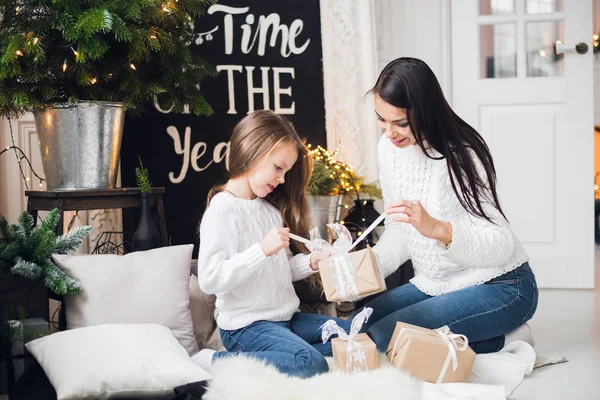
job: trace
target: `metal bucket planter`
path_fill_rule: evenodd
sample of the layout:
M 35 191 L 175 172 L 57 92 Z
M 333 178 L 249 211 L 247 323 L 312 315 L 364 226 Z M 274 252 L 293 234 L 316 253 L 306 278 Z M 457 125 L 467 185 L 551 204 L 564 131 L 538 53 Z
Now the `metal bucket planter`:
M 125 114 L 124 103 L 100 102 L 56 103 L 38 108 L 34 114 L 47 188 L 67 190 L 80 189 L 104 189 L 116 187 L 117 174 Z
M 311 236 L 318 237 L 331 242 L 331 232 L 326 225 L 332 223 L 340 218 L 339 214 L 341 209 L 342 196 L 308 196 L 309 207 L 311 214 L 311 223 L 312 227 Z

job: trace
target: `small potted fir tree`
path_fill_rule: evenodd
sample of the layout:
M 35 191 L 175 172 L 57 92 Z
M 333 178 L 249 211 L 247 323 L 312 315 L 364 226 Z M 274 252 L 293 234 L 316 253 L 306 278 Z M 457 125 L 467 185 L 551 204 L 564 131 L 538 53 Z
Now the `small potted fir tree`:
M 186 106 L 194 115 L 206 115 L 213 112 L 199 91 L 200 80 L 214 73 L 214 69 L 202 58 L 192 53 L 190 44 L 195 41 L 194 22 L 214 0 L 83 0 L 61 1 L 31 0 L 8 0 L 0 3 L 0 117 L 18 117 L 25 112 L 34 112 L 47 185 L 49 189 L 115 188 L 125 109 L 139 109 L 142 104 L 157 100 L 162 108 L 181 113 Z

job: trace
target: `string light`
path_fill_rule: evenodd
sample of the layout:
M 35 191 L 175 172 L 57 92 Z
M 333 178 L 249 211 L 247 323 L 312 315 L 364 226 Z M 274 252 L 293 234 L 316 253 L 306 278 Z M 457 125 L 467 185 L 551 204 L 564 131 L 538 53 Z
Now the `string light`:
M 33 45 L 35 46 L 38 42 L 39 38 L 37 38 L 37 37 L 33 39 Z
M 76 57 L 77 55 L 78 57 L 78 52 L 77 51 L 72 48 L 74 47 L 71 47 L 71 49 Z
M 151 36 L 150 34 L 150 39 L 156 39 L 156 37 L 153 33 Z
M 65 59 L 62 66 L 62 71 L 65 72 L 66 72 L 67 66 L 67 60 Z
M 23 52 L 20 50 L 18 50 L 14 52 L 17 54 L 15 55 L 19 56 L 23 56 Z
M 96 78 L 92 78 L 90 81 L 92 85 L 96 83 L 97 81 L 97 79 Z
M 133 63 L 129 63 L 131 64 L 129 65 L 132 70 L 136 70 L 136 68 L 134 64 Z
M 40 182 L 45 181 L 42 177 L 37 174 L 31 162 L 27 157 L 24 151 L 19 147 L 15 143 L 13 131 L 12 126 L 12 121 L 10 117 L 8 117 L 9 126 L 12 145 L 5 148 L 4 150 L 0 151 L 0 156 L 12 149 L 14 150 L 14 153 L 17 160 L 17 164 L 26 189 L 29 190 L 29 187 L 27 183 L 31 178 L 25 176 L 21 162 L 24 159 L 27 163 L 30 169 L 34 176 L 40 180 Z

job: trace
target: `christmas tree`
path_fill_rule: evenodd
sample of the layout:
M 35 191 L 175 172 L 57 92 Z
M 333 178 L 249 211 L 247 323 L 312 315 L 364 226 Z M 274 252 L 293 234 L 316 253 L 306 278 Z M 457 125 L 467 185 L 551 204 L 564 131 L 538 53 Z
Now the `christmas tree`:
M 55 231 L 60 219 L 59 210 L 53 209 L 39 227 L 36 227 L 33 217 L 26 212 L 21 213 L 17 224 L 9 224 L 4 217 L 0 215 L 0 259 L 14 265 L 10 269 L 11 273 L 19 275 L 29 279 L 43 279 L 45 286 L 53 292 L 60 295 L 69 294 L 77 294 L 80 290 L 80 283 L 67 275 L 52 262 L 51 254 L 67 254 L 77 250 L 86 236 L 91 232 L 91 226 L 80 226 L 57 238 Z
M 213 0 L 0 0 L 0 116 L 17 116 L 40 105 L 56 102 L 93 101 L 122 101 L 130 110 L 156 98 L 163 109 L 171 109 L 175 112 L 183 112 L 186 104 L 194 115 L 207 115 L 212 113 L 212 109 L 200 93 L 199 84 L 202 79 L 214 74 L 214 69 L 202 58 L 192 53 L 190 45 L 195 41 L 194 19 L 202 15 Z

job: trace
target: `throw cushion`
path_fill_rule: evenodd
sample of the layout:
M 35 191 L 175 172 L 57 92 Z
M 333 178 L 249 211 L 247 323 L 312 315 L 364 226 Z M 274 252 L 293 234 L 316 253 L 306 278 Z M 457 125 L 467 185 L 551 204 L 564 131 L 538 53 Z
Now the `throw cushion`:
M 180 343 L 191 354 L 198 353 L 189 306 L 189 285 L 192 245 L 166 247 L 123 255 L 53 255 L 54 262 L 69 275 L 81 282 L 82 290 L 78 295 L 65 295 L 65 302 L 67 321 L 67 329 L 71 329 L 103 324 L 138 323 L 147 323 L 158 324 L 169 328 Z
M 207 348 L 215 350 L 219 350 L 223 348 L 219 333 L 219 330 L 214 317 L 216 297 L 215 295 L 207 295 L 200 289 L 197 276 L 191 275 L 189 284 L 190 302 L 189 306 L 191 313 L 196 341 L 200 349 Z
M 40 364 L 56 391 L 58 400 L 73 399 L 124 397 L 132 396 L 141 397 L 168 394 L 177 386 L 209 379 L 211 375 L 193 361 L 168 328 L 154 324 L 110 324 L 77 329 L 60 332 L 29 342 L 26 346 Z

